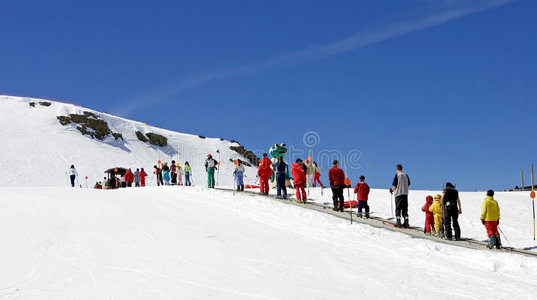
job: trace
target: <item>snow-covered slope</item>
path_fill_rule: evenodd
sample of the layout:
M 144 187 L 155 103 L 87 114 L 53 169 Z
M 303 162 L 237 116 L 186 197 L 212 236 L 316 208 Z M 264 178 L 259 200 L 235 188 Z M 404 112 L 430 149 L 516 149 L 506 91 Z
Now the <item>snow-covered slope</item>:
M 152 175 L 153 167 L 159 161 L 171 163 L 172 158 L 184 167 L 184 162 L 188 161 L 192 167 L 194 184 L 206 185 L 206 177 L 203 165 L 208 153 L 221 161 L 219 184 L 231 186 L 233 165 L 230 161 L 238 158 L 245 160 L 241 155 L 229 148 L 239 144 L 217 138 L 200 138 L 199 136 L 174 132 L 150 126 L 146 124 L 117 117 L 74 105 L 46 100 L 7 96 L 0 96 L 0 139 L 2 143 L 0 150 L 0 164 L 2 168 L 0 175 L 0 186 L 65 186 L 68 182 L 65 172 L 73 163 L 79 172 L 79 184 L 86 186 L 85 176 L 90 186 L 103 179 L 105 170 L 114 167 L 122 167 L 135 169 L 143 167 L 150 176 L 148 180 L 149 185 L 156 185 L 155 176 Z M 122 134 L 122 139 L 117 140 L 111 135 L 106 136 L 102 141 L 82 134 L 73 123 L 62 126 L 57 117 L 90 112 L 106 122 L 112 132 Z M 155 133 L 166 137 L 168 141 L 167 147 L 159 147 L 140 141 L 136 135 L 136 131 L 143 133 Z M 246 168 L 247 180 L 255 181 L 255 168 Z M 52 105 L 48 106 L 39 105 L 46 101 Z
M 332 216 L 277 202 L 263 197 L 229 193 L 198 187 L 155 187 L 122 189 L 113 191 L 56 187 L 1 187 L 0 192 L 0 229 L 0 298 L 5 299 L 534 299 L 537 282 L 537 258 L 488 250 L 472 250 L 409 237 L 402 234 L 346 221 Z M 505 219 L 516 217 L 507 209 Z

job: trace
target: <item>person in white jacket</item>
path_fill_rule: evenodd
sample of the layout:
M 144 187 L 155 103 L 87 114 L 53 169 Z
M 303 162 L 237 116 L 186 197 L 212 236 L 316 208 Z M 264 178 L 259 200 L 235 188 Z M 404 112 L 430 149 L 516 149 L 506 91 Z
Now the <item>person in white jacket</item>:
M 70 178 L 72 188 L 73 187 L 75 186 L 75 180 L 78 175 L 78 173 L 74 166 L 75 165 L 71 165 L 71 166 L 66 172 L 66 173 Z

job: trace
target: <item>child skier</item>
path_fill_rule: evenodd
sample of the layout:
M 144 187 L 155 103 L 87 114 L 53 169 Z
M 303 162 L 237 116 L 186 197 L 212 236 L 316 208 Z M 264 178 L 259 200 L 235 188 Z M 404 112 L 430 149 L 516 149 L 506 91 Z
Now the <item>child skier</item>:
M 499 221 L 500 217 L 500 210 L 499 206 L 497 202 L 493 197 L 495 191 L 488 190 L 482 206 L 481 220 L 483 224 L 486 228 L 489 239 L 488 248 L 496 247 L 498 249 L 502 248 L 500 236 L 498 230 Z
M 233 173 L 234 176 L 236 181 L 236 190 L 239 191 L 244 191 L 244 185 L 243 178 L 245 169 L 240 159 L 238 159 L 237 162 L 237 164 Z
M 442 216 L 443 210 L 441 204 L 441 195 L 437 194 L 434 199 L 434 203 L 429 207 L 429 211 L 433 213 L 434 219 L 434 232 L 436 237 L 443 237 L 443 231 Z
M 424 230 L 426 235 L 431 235 L 431 232 L 434 231 L 434 216 L 433 212 L 430 211 L 430 207 L 432 206 L 433 202 L 433 197 L 429 195 L 429 196 L 426 197 L 426 203 L 423 205 L 422 210 L 425 214 L 425 225 Z
M 367 183 L 365 183 L 365 176 L 361 175 L 363 176 L 360 176 L 360 182 L 355 186 L 354 193 L 357 194 L 358 206 L 358 217 L 362 218 L 362 209 L 365 208 L 365 218 L 369 218 L 370 217 L 369 212 L 370 211 L 368 203 L 368 195 L 370 191 L 370 189 Z

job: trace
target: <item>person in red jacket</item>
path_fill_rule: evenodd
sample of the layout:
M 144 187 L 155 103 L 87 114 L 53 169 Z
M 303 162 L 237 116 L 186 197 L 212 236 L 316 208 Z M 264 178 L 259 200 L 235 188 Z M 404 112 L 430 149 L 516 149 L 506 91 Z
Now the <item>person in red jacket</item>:
M 426 197 L 426 202 L 422 208 L 422 211 L 425 212 L 425 228 L 424 230 L 426 235 L 431 235 L 431 233 L 434 229 L 434 213 L 429 210 L 430 207 L 433 203 L 434 198 L 430 195 Z
M 140 183 L 143 188 L 145 185 L 145 179 L 147 175 L 147 174 L 144 170 L 144 168 L 141 168 L 141 170 L 139 174 L 140 179 Z
M 125 175 L 125 181 L 127 185 L 127 187 L 132 187 L 132 183 L 134 182 L 134 175 L 131 170 L 130 168 L 129 168 Z
M 346 186 L 345 183 L 345 176 L 343 170 L 339 166 L 339 162 L 336 160 L 333 161 L 333 166 L 328 173 L 329 181 L 332 191 L 333 206 L 333 210 L 343 212 L 344 206 L 344 200 L 343 191 Z
M 367 183 L 365 183 L 365 176 L 361 175 L 363 176 L 360 176 L 360 182 L 355 186 L 354 193 L 357 194 L 358 206 L 358 217 L 362 218 L 362 209 L 365 208 L 365 218 L 369 218 L 371 216 L 369 215 L 370 209 L 368 203 L 368 195 L 370 191 L 370 189 Z
M 304 168 L 302 159 L 298 158 L 294 164 L 292 164 L 291 172 L 292 172 L 294 184 L 296 191 L 297 202 L 300 203 L 306 203 L 307 196 L 305 191 L 306 175 Z
M 261 194 L 268 195 L 269 193 L 269 178 L 271 177 L 272 173 L 272 163 L 270 159 L 268 157 L 267 153 L 264 153 L 262 159 L 259 164 L 258 169 L 258 175 L 260 179 L 260 188 Z

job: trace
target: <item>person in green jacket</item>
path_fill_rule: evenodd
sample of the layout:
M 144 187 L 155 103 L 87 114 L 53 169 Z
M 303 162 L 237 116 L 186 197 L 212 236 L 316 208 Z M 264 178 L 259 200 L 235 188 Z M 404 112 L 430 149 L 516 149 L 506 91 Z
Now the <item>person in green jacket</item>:
M 208 187 L 210 188 L 214 188 L 215 186 L 215 181 L 214 174 L 217 169 L 218 162 L 214 159 L 213 159 L 211 154 L 208 154 L 207 158 L 205 162 L 205 166 L 208 176 Z
M 488 248 L 496 247 L 498 249 L 502 248 L 500 236 L 498 229 L 500 215 L 500 209 L 497 201 L 493 198 L 494 194 L 494 190 L 487 190 L 486 197 L 482 205 L 481 218 L 482 224 L 485 225 L 489 239 Z
M 185 178 L 185 186 L 191 186 L 191 179 L 190 181 L 191 173 L 191 168 L 188 162 L 188 160 L 185 164 L 184 169 L 183 167 Z

